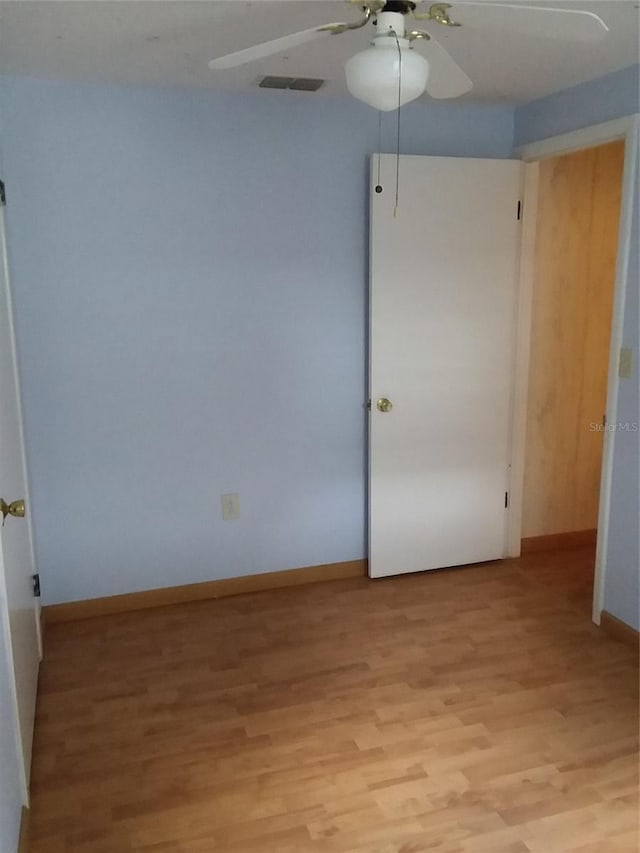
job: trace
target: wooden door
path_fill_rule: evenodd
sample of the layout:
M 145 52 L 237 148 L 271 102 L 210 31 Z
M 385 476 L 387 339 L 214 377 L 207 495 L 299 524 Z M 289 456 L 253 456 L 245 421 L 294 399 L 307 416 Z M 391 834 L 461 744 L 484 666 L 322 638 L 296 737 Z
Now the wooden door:
M 541 161 L 539 166 L 537 214 L 523 504 L 523 538 L 528 538 L 582 531 L 593 531 L 597 527 L 611 329 L 625 144 L 621 141 Z

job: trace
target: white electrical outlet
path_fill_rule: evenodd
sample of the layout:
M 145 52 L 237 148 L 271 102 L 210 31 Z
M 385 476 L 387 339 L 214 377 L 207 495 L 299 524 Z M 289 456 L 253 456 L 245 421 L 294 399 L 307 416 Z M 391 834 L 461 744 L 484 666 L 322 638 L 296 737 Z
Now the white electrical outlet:
M 234 520 L 239 519 L 240 515 L 239 498 L 239 494 L 225 494 L 221 496 L 222 512 L 222 516 L 223 520 Z

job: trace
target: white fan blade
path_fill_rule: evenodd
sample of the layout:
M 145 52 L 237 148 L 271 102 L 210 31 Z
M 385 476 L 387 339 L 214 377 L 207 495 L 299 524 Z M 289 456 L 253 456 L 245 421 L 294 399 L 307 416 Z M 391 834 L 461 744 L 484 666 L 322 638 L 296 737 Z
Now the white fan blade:
M 273 40 L 269 41 L 211 60 L 207 66 L 212 70 L 223 70 L 232 68 L 276 54 L 280 53 L 289 49 L 331 34 L 331 31 L 317 28 L 309 29 L 295 33 Z M 329 24 L 325 27 L 336 27 L 340 24 Z
M 427 81 L 426 90 L 430 96 L 436 99 L 445 99 L 459 97 L 472 89 L 473 85 L 470 79 L 441 44 L 432 35 L 430 39 L 424 46 L 421 52 L 423 52 L 430 64 L 429 75 Z
M 593 12 L 575 9 L 561 9 L 512 3 L 459 0 L 450 13 L 452 18 L 467 26 L 488 28 L 539 37 L 594 43 L 603 39 L 609 29 L 601 17 Z M 488 8 L 506 10 L 502 15 L 484 11 Z M 456 15 L 457 8 L 461 6 L 460 13 Z

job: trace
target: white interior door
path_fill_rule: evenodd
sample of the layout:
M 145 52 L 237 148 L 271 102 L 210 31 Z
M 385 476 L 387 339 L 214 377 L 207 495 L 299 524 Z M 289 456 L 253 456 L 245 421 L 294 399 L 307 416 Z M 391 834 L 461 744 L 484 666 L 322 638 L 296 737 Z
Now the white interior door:
M 518 257 L 521 166 L 519 161 L 411 156 L 400 157 L 399 206 L 395 217 L 396 155 L 380 155 L 381 193 L 376 193 L 378 157 L 373 155 L 371 176 L 370 294 L 369 573 L 374 577 L 466 564 L 504 557 L 508 476 Z M 377 401 L 387 398 L 393 406 L 389 412 L 380 411 Z
M 8 516 L 0 532 L 0 605 L 4 609 L 5 637 L 9 668 L 13 672 L 15 689 L 14 694 L 16 734 L 23 763 L 23 784 L 26 803 L 30 768 L 38 672 L 40 656 L 39 608 L 33 594 L 34 561 L 26 477 L 23 435 L 8 273 L 3 212 L 0 207 L 0 496 L 8 503 L 18 500 L 25 500 L 26 512 L 24 517 Z

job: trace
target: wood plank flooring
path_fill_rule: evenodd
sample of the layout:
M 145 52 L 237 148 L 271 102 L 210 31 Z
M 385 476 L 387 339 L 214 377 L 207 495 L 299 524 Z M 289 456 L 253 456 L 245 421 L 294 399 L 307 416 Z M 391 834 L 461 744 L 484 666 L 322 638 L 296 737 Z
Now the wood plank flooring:
M 591 554 L 564 553 L 376 581 L 346 580 L 49 626 L 41 676 L 32 783 L 31 853 L 395 853 L 638 853 L 638 759 L 637 674 L 632 651 L 593 627 L 577 589 L 588 589 Z

